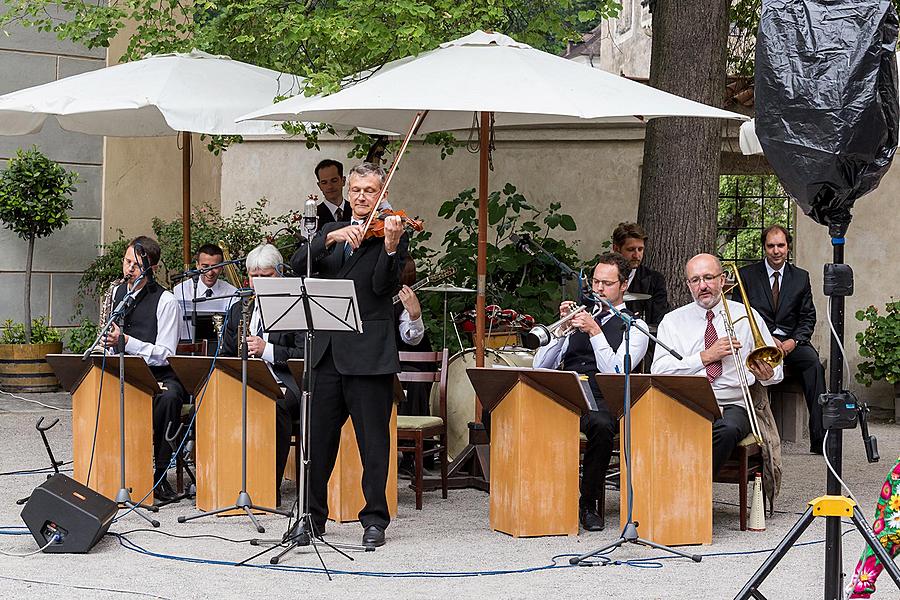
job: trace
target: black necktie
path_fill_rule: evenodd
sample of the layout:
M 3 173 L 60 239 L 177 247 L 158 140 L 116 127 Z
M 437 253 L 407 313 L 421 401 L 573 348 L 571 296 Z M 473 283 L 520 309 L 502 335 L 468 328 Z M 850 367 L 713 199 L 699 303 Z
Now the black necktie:
M 779 281 L 779 277 L 780 273 L 776 270 L 773 274 L 774 282 L 773 280 L 772 291 L 773 307 L 777 310 L 778 306 L 780 290 Z
M 339 222 L 343 220 L 343 212 L 341 207 L 338 207 L 334 213 L 335 221 Z

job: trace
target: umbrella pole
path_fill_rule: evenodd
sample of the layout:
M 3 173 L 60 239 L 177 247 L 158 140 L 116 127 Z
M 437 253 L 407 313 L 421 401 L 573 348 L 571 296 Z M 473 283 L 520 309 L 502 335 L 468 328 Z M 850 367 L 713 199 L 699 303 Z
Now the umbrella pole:
M 183 261 L 185 270 L 190 269 L 191 259 L 191 226 L 190 222 L 191 208 L 191 133 L 186 131 L 182 133 L 183 142 L 182 153 L 182 195 L 183 205 L 182 209 L 183 219 Z
M 490 112 L 480 112 L 479 148 L 480 167 L 479 186 L 478 223 L 476 306 L 476 367 L 483 367 L 485 352 L 485 303 L 487 235 L 488 215 L 488 168 Z M 479 423 L 481 419 L 481 402 L 476 400 L 476 419 Z

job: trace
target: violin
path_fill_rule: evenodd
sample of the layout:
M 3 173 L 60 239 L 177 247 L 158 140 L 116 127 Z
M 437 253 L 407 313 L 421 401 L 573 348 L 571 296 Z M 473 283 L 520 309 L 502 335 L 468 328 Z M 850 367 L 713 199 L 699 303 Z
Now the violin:
M 402 210 L 383 209 L 377 211 L 377 215 L 371 222 L 366 231 L 363 239 L 378 238 L 383 238 L 385 235 L 385 219 L 390 216 L 399 216 L 405 227 L 413 231 L 419 232 L 424 231 L 424 226 L 423 221 L 411 218 Z

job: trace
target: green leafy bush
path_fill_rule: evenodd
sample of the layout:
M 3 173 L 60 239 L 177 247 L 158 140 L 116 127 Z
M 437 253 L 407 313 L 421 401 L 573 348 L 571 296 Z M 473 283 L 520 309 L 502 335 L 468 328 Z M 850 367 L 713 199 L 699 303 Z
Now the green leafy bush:
M 93 343 L 100 330 L 96 321 L 90 319 L 84 318 L 77 326 L 68 330 L 66 337 L 66 343 L 67 349 L 71 352 L 80 354 L 86 351 Z
M 86 269 L 79 281 L 77 292 L 80 302 L 89 299 L 98 302 L 114 280 L 122 278 L 122 259 L 130 239 L 124 237 L 122 230 L 117 230 L 117 238 L 109 243 L 99 245 L 100 253 L 96 259 Z M 81 303 L 75 313 L 81 314 Z
M 874 381 L 883 380 L 892 384 L 900 383 L 900 300 L 886 303 L 885 314 L 880 315 L 876 306 L 870 306 L 864 310 L 857 311 L 856 316 L 857 321 L 867 321 L 868 325 L 864 331 L 857 333 L 856 340 L 859 345 L 859 352 L 861 357 L 868 359 L 859 363 L 856 381 L 869 387 Z
M 2 333 L 0 336 L 0 344 L 44 344 L 57 342 L 61 342 L 61 334 L 59 329 L 49 326 L 45 321 L 45 317 L 39 317 L 32 320 L 31 327 L 31 342 L 27 341 L 26 334 L 26 329 L 24 323 L 14 323 L 11 319 L 7 319 L 4 323 Z

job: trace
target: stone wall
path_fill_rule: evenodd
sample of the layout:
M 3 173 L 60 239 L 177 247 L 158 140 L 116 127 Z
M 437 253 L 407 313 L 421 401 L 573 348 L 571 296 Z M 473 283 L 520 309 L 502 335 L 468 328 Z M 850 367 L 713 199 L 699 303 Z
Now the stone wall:
M 35 145 L 43 152 L 80 176 L 69 226 L 36 243 L 32 295 L 32 312 L 34 316 L 47 315 L 54 326 L 72 325 L 77 284 L 84 269 L 96 256 L 100 238 L 103 137 L 64 132 L 53 120 L 47 122 L 41 132 L 32 135 L 11 137 L 0 136 L 0 166 L 4 167 L 17 148 Z M 52 81 L 105 66 L 105 50 L 89 50 L 74 44 L 57 40 L 54 35 L 35 30 L 10 27 L 7 35 L 0 35 L 0 94 Z M 27 245 L 7 229 L 0 229 L 0 319 L 23 320 L 25 311 L 23 303 L 24 269 Z M 95 308 L 89 307 L 87 314 L 93 314 Z

